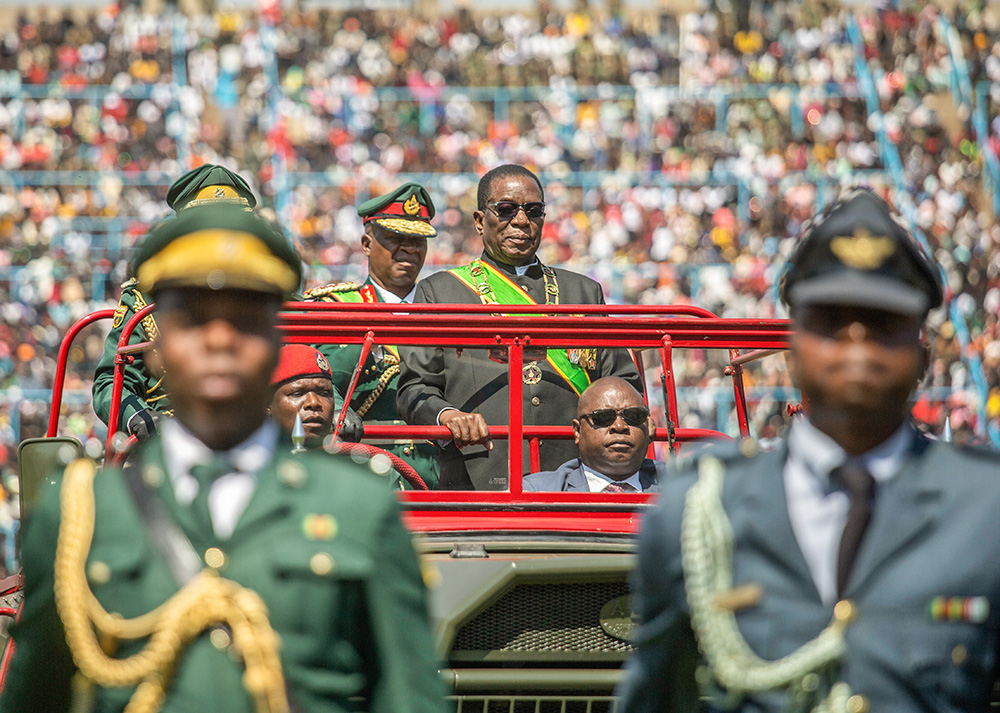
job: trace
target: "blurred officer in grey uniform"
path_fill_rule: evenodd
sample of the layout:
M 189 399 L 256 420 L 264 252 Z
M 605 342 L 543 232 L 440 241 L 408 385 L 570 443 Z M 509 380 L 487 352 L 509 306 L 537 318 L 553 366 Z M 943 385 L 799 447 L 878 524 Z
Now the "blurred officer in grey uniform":
M 854 190 L 808 225 L 781 288 L 796 328 L 788 353 L 791 372 L 807 407 L 778 450 L 756 453 L 747 445 L 724 456 L 701 455 L 692 473 L 664 482 L 659 506 L 643 523 L 636 580 L 637 650 L 619 690 L 626 713 L 687 710 L 768 711 L 986 711 L 995 680 L 1000 610 L 1000 456 L 927 439 L 909 422 L 910 398 L 928 363 L 920 332 L 929 310 L 943 303 L 938 272 L 884 201 L 870 192 Z

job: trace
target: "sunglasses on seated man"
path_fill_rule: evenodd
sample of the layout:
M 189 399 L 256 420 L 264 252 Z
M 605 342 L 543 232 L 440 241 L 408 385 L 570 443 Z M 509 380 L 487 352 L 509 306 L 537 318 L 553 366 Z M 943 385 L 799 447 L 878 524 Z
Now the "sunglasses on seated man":
M 580 418 L 588 421 L 593 428 L 601 429 L 610 427 L 617 419 L 619 415 L 628 426 L 641 427 L 645 425 L 649 416 L 648 409 L 641 407 L 627 407 L 629 408 L 617 409 L 609 408 L 596 410 L 587 414 L 583 414 Z
M 511 201 L 500 201 L 486 207 L 495 213 L 498 219 L 505 221 L 511 220 L 523 209 L 527 218 L 532 219 L 544 217 L 546 204 L 543 202 L 529 202 L 521 204 Z

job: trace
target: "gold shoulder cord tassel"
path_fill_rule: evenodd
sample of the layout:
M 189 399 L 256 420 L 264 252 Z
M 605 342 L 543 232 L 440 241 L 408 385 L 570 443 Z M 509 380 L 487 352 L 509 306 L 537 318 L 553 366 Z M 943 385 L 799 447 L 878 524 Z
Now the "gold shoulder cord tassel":
M 266 606 L 257 593 L 204 569 L 160 607 L 135 619 L 124 619 L 103 609 L 88 585 L 85 569 L 95 525 L 95 501 L 93 488 L 96 466 L 90 460 L 78 459 L 66 468 L 60 495 L 62 518 L 58 535 L 54 579 L 55 600 L 73 658 L 81 673 L 96 685 L 107 687 L 138 686 L 124 713 L 153 713 L 159 711 L 179 660 L 188 644 L 208 628 L 222 623 L 231 627 L 234 645 L 241 654 L 245 663 L 244 685 L 254 700 L 256 713 L 288 713 L 289 708 L 278 651 L 279 637 L 270 626 Z M 97 634 L 117 640 L 149 639 L 142 651 L 123 660 L 105 655 Z

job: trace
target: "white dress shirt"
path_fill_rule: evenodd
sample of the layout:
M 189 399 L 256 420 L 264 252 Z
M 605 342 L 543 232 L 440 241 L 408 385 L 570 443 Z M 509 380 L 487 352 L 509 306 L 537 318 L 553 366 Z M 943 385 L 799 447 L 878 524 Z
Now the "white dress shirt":
M 415 285 L 406 296 L 401 298 L 397 295 L 385 289 L 372 280 L 371 284 L 379 296 L 380 302 L 388 304 L 399 304 L 403 303 L 408 304 L 412 303 L 415 295 Z M 384 354 L 383 346 L 374 343 L 370 352 L 374 360 L 378 362 L 382 361 Z
M 831 482 L 831 471 L 849 462 L 862 464 L 872 476 L 877 487 L 893 478 L 900 470 L 911 444 L 912 431 L 905 425 L 877 447 L 860 456 L 851 457 L 831 438 L 811 424 L 806 417 L 795 421 L 790 430 L 788 440 L 788 455 L 783 472 L 787 504 L 793 532 L 808 565 L 817 589 L 824 603 L 835 604 L 837 597 L 836 574 L 840 540 L 847 518 L 850 497 L 846 491 Z
M 528 264 L 515 266 L 515 272 L 517 276 L 524 276 L 529 268 L 534 265 L 539 264 L 539 262 L 537 259 L 532 262 Z
M 225 456 L 238 470 L 215 479 L 209 493 L 208 502 L 213 528 L 217 536 L 224 538 L 231 536 L 240 517 L 248 505 L 256 486 L 258 474 L 269 461 L 278 441 L 279 431 L 276 423 L 269 419 L 247 439 L 229 451 L 217 452 L 209 448 L 175 419 L 162 419 L 161 424 L 161 442 L 176 501 L 182 506 L 190 505 L 198 493 L 199 483 L 190 471 L 193 466 L 206 462 L 215 454 Z
M 643 492 L 643 488 L 640 480 L 638 471 L 627 478 L 623 480 L 616 480 L 598 472 L 581 463 L 585 475 L 589 486 L 590 492 L 594 493 L 599 492 L 603 492 L 609 484 L 614 483 L 621 485 L 630 485 L 639 493 Z
M 372 280 L 371 283 L 378 294 L 381 302 L 389 304 L 398 304 L 403 303 L 408 304 L 412 303 L 415 296 L 416 284 L 407 295 L 401 298 L 397 295 L 385 289 Z

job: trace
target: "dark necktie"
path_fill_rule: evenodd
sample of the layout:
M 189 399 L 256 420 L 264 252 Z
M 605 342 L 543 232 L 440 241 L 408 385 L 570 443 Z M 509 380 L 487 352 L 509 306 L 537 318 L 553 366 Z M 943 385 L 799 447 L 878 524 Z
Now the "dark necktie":
M 220 477 L 236 470 L 230 461 L 224 455 L 214 454 L 208 462 L 192 466 L 190 473 L 198 482 L 198 492 L 191 504 L 192 513 L 198 526 L 206 532 L 210 533 L 214 531 L 208 501 L 209 493 L 214 482 Z
M 844 487 L 850 496 L 850 504 L 844 529 L 839 546 L 837 566 L 837 585 L 838 595 L 842 597 L 864 534 L 871 517 L 871 507 L 875 481 L 865 468 L 859 465 L 848 464 L 833 471 L 832 478 Z
M 634 493 L 638 491 L 629 483 L 622 483 L 612 482 L 605 487 L 603 492 L 618 493 Z

